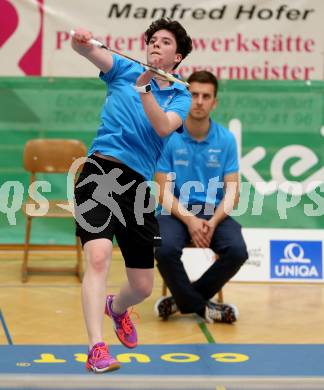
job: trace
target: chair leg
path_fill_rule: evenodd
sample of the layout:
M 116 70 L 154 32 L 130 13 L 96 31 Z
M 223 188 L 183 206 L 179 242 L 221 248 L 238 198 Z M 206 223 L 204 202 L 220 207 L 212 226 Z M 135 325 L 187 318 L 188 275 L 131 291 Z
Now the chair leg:
M 76 245 L 77 259 L 76 274 L 78 277 L 80 282 L 82 282 L 83 274 L 83 265 L 82 248 L 81 243 L 79 237 L 76 237 Z
M 217 301 L 220 303 L 224 303 L 223 292 L 222 288 L 218 293 L 217 296 Z
M 164 280 L 162 280 L 162 296 L 167 296 L 167 286 Z
M 27 282 L 28 276 L 28 266 L 29 246 L 30 242 L 31 226 L 32 219 L 29 215 L 26 218 L 26 228 L 25 237 L 24 250 L 22 267 L 21 274 L 21 279 L 23 283 Z

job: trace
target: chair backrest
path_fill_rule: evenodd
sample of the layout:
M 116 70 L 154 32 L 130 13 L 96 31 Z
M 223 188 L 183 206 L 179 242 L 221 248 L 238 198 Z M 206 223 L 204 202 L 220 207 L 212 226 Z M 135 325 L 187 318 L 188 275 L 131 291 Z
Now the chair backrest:
M 47 173 L 61 173 L 68 172 L 72 163 L 78 158 L 86 156 L 87 148 L 82 141 L 71 139 L 32 139 L 25 144 L 24 153 L 24 168 L 28 171 L 32 173 L 42 172 Z

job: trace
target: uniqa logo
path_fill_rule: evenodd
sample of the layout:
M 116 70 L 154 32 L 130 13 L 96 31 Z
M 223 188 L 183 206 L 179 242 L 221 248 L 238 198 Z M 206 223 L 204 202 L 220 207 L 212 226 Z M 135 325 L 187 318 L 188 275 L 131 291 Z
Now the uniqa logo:
M 279 260 L 280 264 L 275 266 L 275 274 L 279 277 L 298 277 L 309 278 L 313 277 L 315 278 L 319 277 L 319 273 L 314 265 L 310 265 L 311 259 L 304 257 L 304 249 L 300 244 L 296 243 L 289 243 L 284 250 L 284 257 Z

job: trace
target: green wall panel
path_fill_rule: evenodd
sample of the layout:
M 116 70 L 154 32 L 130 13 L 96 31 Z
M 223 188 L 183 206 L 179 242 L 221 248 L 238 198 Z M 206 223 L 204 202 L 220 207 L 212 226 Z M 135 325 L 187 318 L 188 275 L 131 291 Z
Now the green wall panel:
M 42 137 L 51 138 L 74 138 L 79 139 L 89 146 L 95 134 L 99 121 L 99 110 L 105 99 L 105 85 L 97 79 L 77 78 L 20 78 L 0 78 L 0 243 L 24 242 L 24 218 L 20 210 L 16 212 L 16 224 L 10 225 L 5 210 L 10 207 L 14 195 L 11 190 L 9 199 L 2 186 L 8 181 L 18 181 L 22 183 L 26 197 L 28 186 L 28 177 L 23 168 L 23 146 L 29 139 Z M 303 82 L 273 81 L 224 81 L 220 83 L 219 104 L 213 115 L 214 119 L 226 126 L 235 118 L 240 120 L 242 128 L 242 182 L 248 184 L 246 161 L 248 156 L 256 150 L 263 149 L 264 156 L 251 167 L 266 183 L 273 179 L 272 165 L 280 153 L 290 146 L 295 145 L 315 157 L 316 162 L 297 176 L 291 171 L 300 157 L 291 155 L 283 164 L 282 173 L 287 180 L 302 182 L 322 171 L 324 164 L 324 137 L 322 128 L 324 124 L 324 83 L 319 81 L 308 84 Z M 256 215 L 252 203 L 256 193 L 252 185 L 249 194 L 242 192 L 241 202 L 248 204 L 242 215 L 235 217 L 246 227 L 316 228 L 324 229 L 324 173 L 322 183 L 314 190 L 323 203 L 312 201 L 309 193 L 302 194 L 297 205 L 287 210 L 287 219 L 280 218 L 278 202 L 279 190 L 264 196 L 262 212 Z M 74 236 L 70 221 L 36 221 L 32 241 L 43 243 L 73 243 Z M 52 181 L 52 192 L 49 198 L 62 197 L 66 192 L 65 177 L 55 177 Z M 318 216 L 309 216 L 305 214 L 304 206 L 311 203 L 318 208 Z

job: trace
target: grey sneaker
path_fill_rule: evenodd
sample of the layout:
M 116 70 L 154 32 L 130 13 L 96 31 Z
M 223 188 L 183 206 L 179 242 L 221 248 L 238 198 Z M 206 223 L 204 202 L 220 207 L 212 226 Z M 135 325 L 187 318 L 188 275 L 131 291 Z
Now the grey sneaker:
M 234 305 L 230 304 L 226 304 L 216 303 L 212 301 L 208 301 L 205 310 L 205 318 L 208 323 L 213 323 L 217 322 L 226 323 L 230 324 L 238 320 L 238 310 Z
M 178 310 L 178 308 L 174 299 L 172 296 L 166 297 L 163 296 L 157 300 L 154 306 L 154 310 L 157 316 L 163 319 L 163 320 L 167 320 L 170 315 L 175 314 Z

